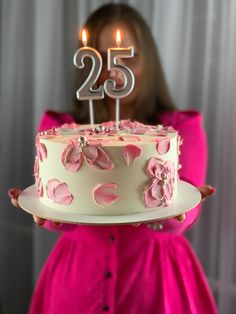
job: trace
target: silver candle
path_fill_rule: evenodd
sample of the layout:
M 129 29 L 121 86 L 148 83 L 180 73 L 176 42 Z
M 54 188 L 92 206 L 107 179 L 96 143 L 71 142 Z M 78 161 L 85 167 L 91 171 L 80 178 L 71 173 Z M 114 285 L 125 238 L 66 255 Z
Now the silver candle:
M 135 83 L 135 79 L 132 71 L 128 67 L 123 64 L 119 64 L 118 60 L 121 58 L 129 58 L 134 57 L 134 48 L 133 46 L 126 48 L 120 47 L 121 39 L 120 35 L 120 31 L 118 29 L 116 37 L 116 42 L 118 47 L 114 48 L 108 48 L 108 70 L 110 71 L 114 70 L 115 71 L 119 71 L 122 73 L 124 80 L 124 85 L 120 88 L 116 88 L 116 82 L 110 79 L 106 80 L 104 84 L 104 89 L 107 95 L 112 98 L 116 100 L 116 123 L 117 129 L 119 124 L 120 108 L 120 99 L 128 96 L 132 92 Z
M 77 50 L 74 56 L 73 60 L 74 64 L 77 68 L 81 69 L 85 67 L 84 60 L 86 58 L 90 58 L 92 61 L 92 65 L 91 70 L 87 78 L 81 86 L 77 91 L 77 98 L 80 100 L 89 100 L 89 102 L 90 124 L 94 124 L 93 100 L 104 99 L 104 90 L 102 85 L 98 89 L 94 89 L 93 87 L 97 80 L 100 74 L 102 67 L 102 60 L 101 56 L 98 51 L 91 47 L 87 47 L 87 39 L 86 32 L 87 31 L 83 30 L 82 35 L 82 41 L 85 46 Z

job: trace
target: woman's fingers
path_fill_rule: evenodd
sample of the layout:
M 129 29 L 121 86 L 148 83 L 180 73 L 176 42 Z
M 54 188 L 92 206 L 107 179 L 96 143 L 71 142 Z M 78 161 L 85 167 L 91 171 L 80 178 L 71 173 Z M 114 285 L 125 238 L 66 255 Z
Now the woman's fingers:
M 39 226 L 45 225 L 44 224 L 46 221 L 47 220 L 40 217 L 36 217 L 38 216 L 33 215 L 33 219 L 35 223 Z
M 201 194 L 202 200 L 203 202 L 208 196 L 209 198 L 209 196 L 214 194 L 216 190 L 215 188 L 209 185 L 206 185 L 198 187 L 198 191 L 199 190 Z M 179 215 L 173 218 L 177 219 L 176 220 L 180 222 L 184 222 L 184 221 L 186 217 L 186 216 L 184 213 Z
M 182 223 L 182 221 L 183 223 L 186 217 L 185 213 L 184 213 L 179 215 L 175 217 L 174 217 L 177 221 Z
M 33 215 L 33 219 L 35 223 L 39 226 L 43 226 L 47 220 L 43 218 Z M 58 228 L 62 226 L 62 223 L 58 221 L 51 221 L 54 227 Z
M 208 197 L 211 195 L 213 195 L 216 191 L 217 190 L 213 187 L 209 185 L 206 185 L 198 187 L 198 189 L 200 192 L 202 197 L 202 201 L 203 201 Z
M 18 188 L 13 188 L 8 190 L 8 196 L 10 197 L 11 201 L 11 202 L 15 207 L 19 207 L 18 198 L 20 194 L 22 191 L 22 189 Z M 46 220 L 46 219 L 33 215 L 33 219 L 35 223 L 39 226 L 43 226 L 45 224 Z M 53 221 L 54 228 L 55 227 L 59 228 L 62 224 L 61 222 Z
M 11 203 L 14 205 L 12 206 L 19 207 L 18 198 L 20 194 L 23 191 L 19 188 L 13 188 L 9 190 L 8 191 L 8 196 L 10 197 L 11 201 Z
M 58 221 L 53 221 L 53 223 L 54 227 L 58 228 L 62 226 L 62 223 Z
M 142 224 L 140 223 L 134 223 L 133 225 L 134 227 L 138 227 Z

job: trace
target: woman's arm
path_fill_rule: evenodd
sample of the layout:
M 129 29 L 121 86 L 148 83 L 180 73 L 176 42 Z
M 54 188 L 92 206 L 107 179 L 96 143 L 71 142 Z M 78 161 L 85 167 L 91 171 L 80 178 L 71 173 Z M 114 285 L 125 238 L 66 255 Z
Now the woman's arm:
M 180 148 L 180 155 L 179 162 L 182 167 L 179 171 L 179 175 L 180 179 L 188 182 L 197 187 L 204 184 L 206 175 L 207 159 L 207 146 L 206 135 L 202 125 L 202 115 L 196 111 L 186 111 L 184 112 L 177 112 L 172 114 L 172 125 L 179 133 L 183 142 Z M 186 219 L 181 223 L 173 218 L 165 220 L 160 222 L 162 228 L 161 230 L 165 232 L 170 232 L 181 233 L 189 229 L 196 221 L 200 213 L 201 204 L 190 211 L 186 213 Z M 167 123 L 171 123 L 170 119 Z

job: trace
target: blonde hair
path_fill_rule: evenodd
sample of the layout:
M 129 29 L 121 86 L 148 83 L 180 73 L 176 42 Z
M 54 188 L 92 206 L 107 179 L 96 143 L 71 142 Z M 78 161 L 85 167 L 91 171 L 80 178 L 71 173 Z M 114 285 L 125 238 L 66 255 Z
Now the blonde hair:
M 122 22 L 126 24 L 133 33 L 137 41 L 138 47 L 138 52 L 143 61 L 142 86 L 138 97 L 135 102 L 133 113 L 131 119 L 146 123 L 155 123 L 159 114 L 163 112 L 176 110 L 175 106 L 170 95 L 165 78 L 155 43 L 150 30 L 147 24 L 140 14 L 133 8 L 125 4 L 107 4 L 97 9 L 87 20 L 84 27 L 88 30 L 90 41 L 88 42 L 89 46 L 96 48 L 98 36 L 101 30 L 105 25 L 117 22 Z M 84 123 L 88 121 L 88 105 L 86 102 L 75 99 L 74 105 L 74 109 L 72 113 L 77 121 Z M 107 113 L 103 101 L 96 101 L 96 105 L 94 107 L 96 121 L 101 122 L 108 119 Z M 86 73 L 80 70 L 81 71 L 77 71 L 76 84 L 76 89 L 79 87 L 86 77 Z M 90 67 L 91 63 L 87 60 L 86 68 Z M 83 45 L 80 41 L 79 46 Z

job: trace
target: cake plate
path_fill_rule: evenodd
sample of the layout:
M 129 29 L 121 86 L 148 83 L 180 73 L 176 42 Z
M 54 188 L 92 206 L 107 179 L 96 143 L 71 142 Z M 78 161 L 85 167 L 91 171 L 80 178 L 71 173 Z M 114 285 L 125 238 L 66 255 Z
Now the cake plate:
M 124 215 L 90 215 L 68 212 L 68 210 L 62 211 L 58 211 L 47 206 L 40 202 L 39 198 L 36 194 L 35 184 L 25 189 L 20 195 L 18 201 L 21 208 L 31 214 L 46 219 L 66 223 L 70 223 L 94 225 L 107 225 L 130 224 L 149 222 L 160 220 L 173 217 L 189 211 L 200 203 L 201 199 L 201 193 L 196 187 L 184 181 L 180 180 L 178 183 L 178 195 L 174 202 L 166 207 L 150 210 L 140 213 L 136 213 Z M 145 206 L 143 210 L 147 209 Z

